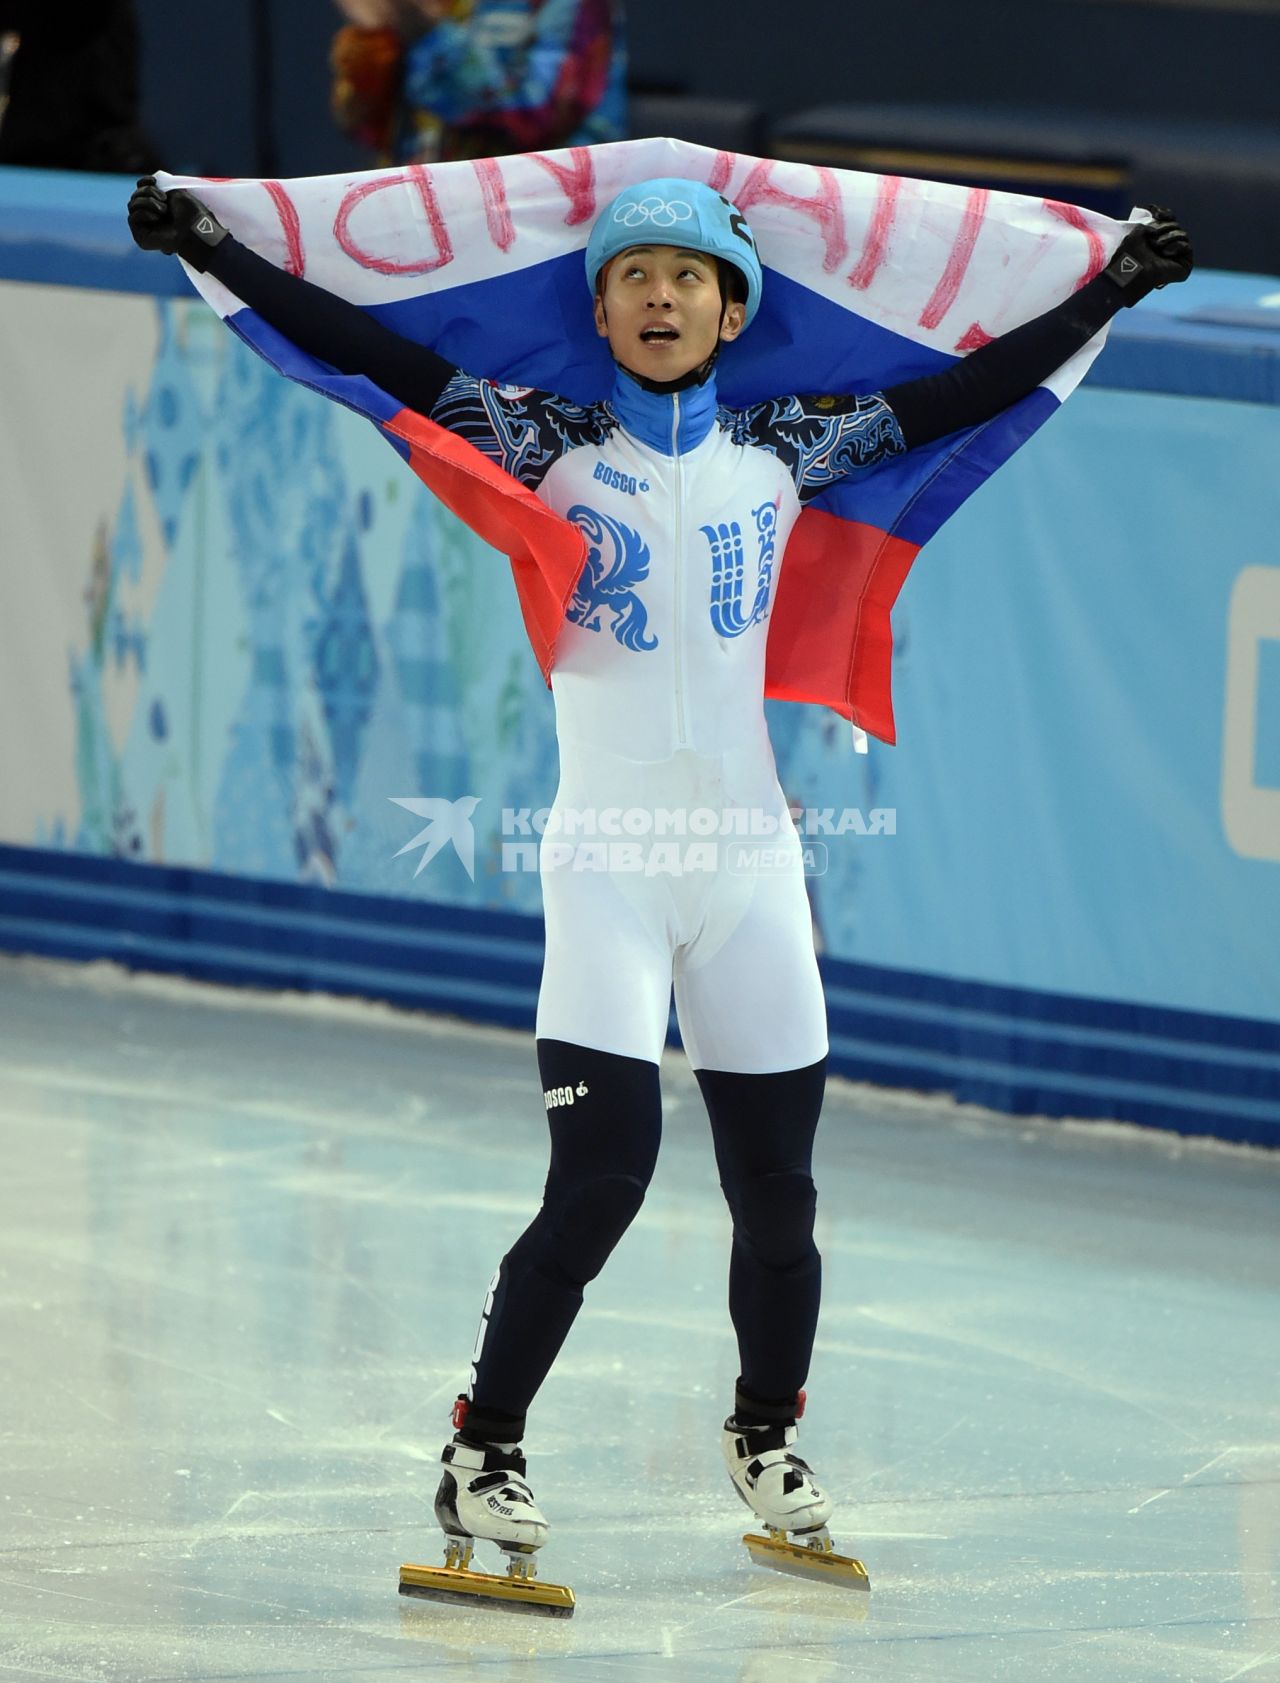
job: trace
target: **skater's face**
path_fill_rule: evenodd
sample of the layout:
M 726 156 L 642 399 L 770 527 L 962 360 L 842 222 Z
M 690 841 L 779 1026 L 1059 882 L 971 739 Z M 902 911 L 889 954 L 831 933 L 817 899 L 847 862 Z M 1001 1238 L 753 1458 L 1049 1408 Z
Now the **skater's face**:
M 625 369 L 657 381 L 676 380 L 705 363 L 719 341 L 731 341 L 741 332 L 746 312 L 743 303 L 722 300 L 719 267 L 714 257 L 669 246 L 636 246 L 620 254 L 604 269 L 594 305 L 597 333 L 608 340 L 614 359 Z

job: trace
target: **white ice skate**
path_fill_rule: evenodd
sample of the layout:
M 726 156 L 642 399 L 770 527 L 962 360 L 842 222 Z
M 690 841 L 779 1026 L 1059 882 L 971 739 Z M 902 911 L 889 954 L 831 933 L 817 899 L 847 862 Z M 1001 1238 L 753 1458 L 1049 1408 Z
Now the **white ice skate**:
M 753 1561 L 776 1570 L 826 1580 L 852 1588 L 869 1589 L 868 1574 L 860 1561 L 835 1553 L 827 1527 L 833 1504 L 818 1485 L 809 1466 L 793 1451 L 798 1435 L 796 1425 L 737 1426 L 731 1418 L 724 1423 L 722 1451 L 734 1488 L 763 1524 L 765 1534 L 748 1533 L 742 1538 Z
M 567 1618 L 574 1610 L 574 1595 L 566 1586 L 539 1582 L 533 1557 L 546 1540 L 549 1527 L 525 1479 L 526 1462 L 518 1448 L 478 1447 L 455 1440 L 444 1447 L 441 1459 L 444 1470 L 435 1500 L 435 1515 L 447 1538 L 444 1567 L 404 1565 L 400 1574 L 400 1593 L 467 1605 L 488 1604 Z M 481 1572 L 471 1565 L 475 1541 L 493 1542 L 507 1557 L 506 1576 Z

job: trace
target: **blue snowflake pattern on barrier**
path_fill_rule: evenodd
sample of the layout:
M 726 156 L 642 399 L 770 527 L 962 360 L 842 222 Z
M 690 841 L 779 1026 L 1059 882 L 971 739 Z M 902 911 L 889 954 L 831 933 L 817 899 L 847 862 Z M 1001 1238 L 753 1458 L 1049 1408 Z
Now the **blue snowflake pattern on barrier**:
M 203 414 L 189 364 L 188 348 L 179 331 L 179 317 L 171 309 L 160 309 L 161 343 L 148 396 L 139 419 L 145 472 L 167 549 L 173 548 L 203 450 Z
M 579 527 L 587 541 L 588 551 L 585 566 L 565 618 L 593 632 L 603 629 L 602 615 L 611 614 L 608 628 L 622 646 L 636 652 L 650 652 L 658 647 L 658 637 L 646 634 L 647 612 L 634 587 L 648 578 L 650 551 L 637 530 L 579 503 L 568 511 L 567 518 Z
M 316 629 L 312 658 L 312 678 L 318 692 L 332 748 L 337 794 L 345 805 L 351 801 L 362 745 L 380 675 L 380 664 L 370 620 L 355 535 L 347 531 L 333 588 L 322 597 L 322 617 Z

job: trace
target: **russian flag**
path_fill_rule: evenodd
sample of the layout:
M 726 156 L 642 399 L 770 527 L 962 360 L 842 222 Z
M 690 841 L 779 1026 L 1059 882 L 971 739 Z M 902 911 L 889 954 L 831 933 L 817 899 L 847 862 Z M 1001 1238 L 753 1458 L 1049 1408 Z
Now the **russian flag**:
M 614 374 L 606 344 L 595 335 L 582 256 L 595 216 L 622 187 L 655 176 L 679 176 L 708 182 L 739 205 L 753 229 L 765 268 L 763 306 L 748 332 L 724 350 L 718 373 L 720 400 L 733 407 L 788 393 L 866 393 L 931 372 L 1057 303 L 1098 273 L 1131 225 L 1057 201 L 761 159 L 658 138 L 548 153 L 286 181 L 222 181 L 164 176 L 161 184 L 195 191 L 240 240 L 283 268 L 346 298 L 471 373 L 592 403 L 608 394 Z M 767 695 L 829 705 L 869 733 L 893 742 L 891 609 L 911 564 L 928 538 L 1047 419 L 1079 382 L 1104 341 L 1102 333 L 1033 394 L 986 424 L 922 448 L 824 492 L 801 516 L 786 552 L 768 634 Z M 581 534 L 471 447 L 361 378 L 342 375 L 293 346 L 212 278 L 188 271 L 197 289 L 247 343 L 284 374 L 352 407 L 375 423 L 434 493 L 511 562 L 530 641 L 546 678 L 554 662 L 556 638 L 586 555 Z

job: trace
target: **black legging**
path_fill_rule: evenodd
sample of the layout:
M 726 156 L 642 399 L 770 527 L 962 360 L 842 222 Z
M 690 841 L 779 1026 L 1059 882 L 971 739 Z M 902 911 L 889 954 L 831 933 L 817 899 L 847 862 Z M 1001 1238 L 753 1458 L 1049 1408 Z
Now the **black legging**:
M 482 1325 L 470 1381 L 474 1423 L 494 1414 L 515 1437 L 582 1304 L 583 1289 L 597 1274 L 638 1211 L 653 1173 L 661 1136 L 659 1071 L 651 1062 L 540 1039 L 537 1050 L 551 1133 L 551 1161 L 542 1208 L 501 1264 Z M 696 1071 L 709 1114 L 721 1184 L 732 1214 L 734 1235 L 729 1280 L 729 1311 L 738 1338 L 743 1386 L 760 1399 L 794 1398 L 804 1383 L 812 1350 L 820 1296 L 820 1259 L 813 1241 L 815 1196 L 811 1173 L 812 1148 L 825 1084 L 826 1060 L 801 1070 L 762 1075 Z

